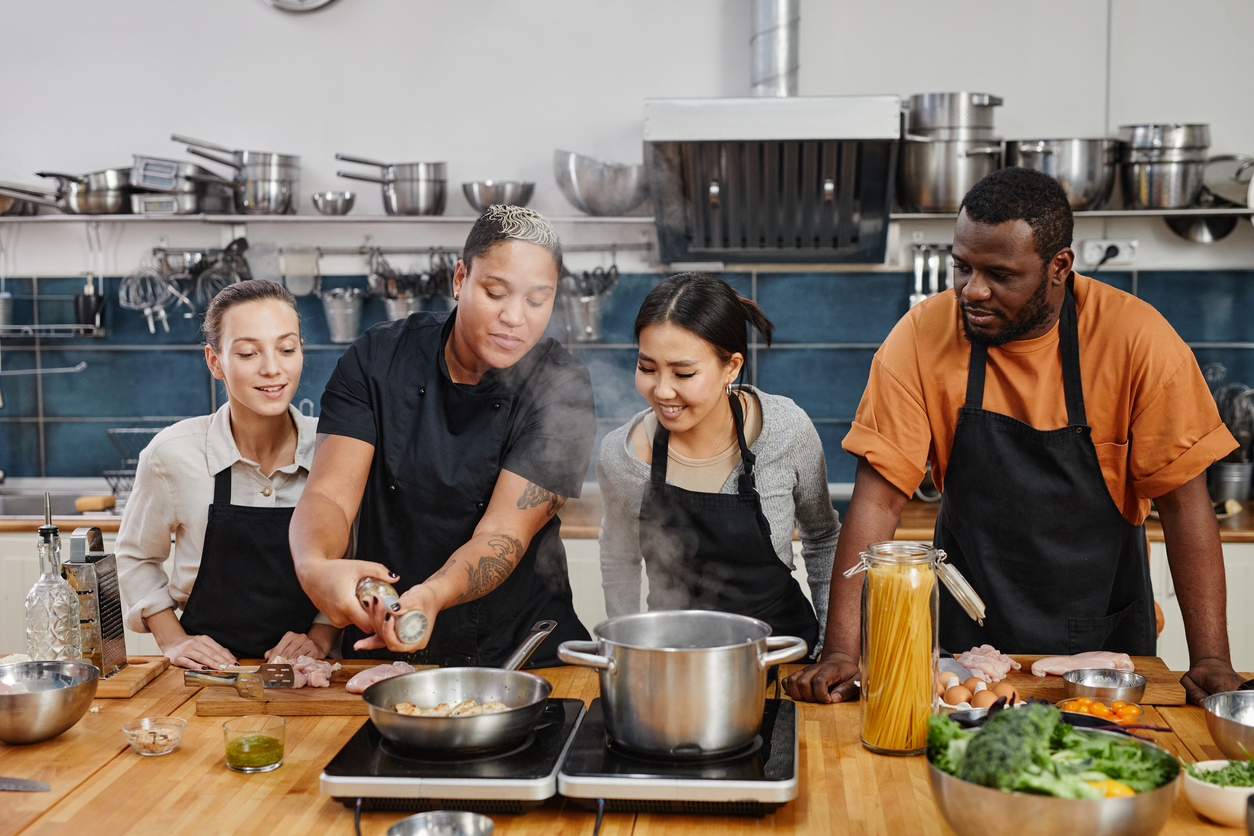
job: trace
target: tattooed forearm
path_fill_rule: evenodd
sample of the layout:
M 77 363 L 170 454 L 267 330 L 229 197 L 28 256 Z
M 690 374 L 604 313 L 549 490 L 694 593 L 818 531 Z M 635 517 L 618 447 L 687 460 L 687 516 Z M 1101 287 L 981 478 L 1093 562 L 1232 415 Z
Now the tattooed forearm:
M 546 513 L 550 518 L 560 509 L 564 502 L 563 498 L 532 483 L 528 482 L 524 491 L 517 503 L 517 507 L 523 510 L 540 506 L 547 503 Z
M 508 577 L 522 555 L 523 548 L 520 540 L 507 535 L 491 538 L 487 545 L 492 550 L 492 554 L 481 556 L 476 565 L 467 565 L 468 578 L 467 589 L 457 600 L 459 604 L 482 597 L 496 588 Z

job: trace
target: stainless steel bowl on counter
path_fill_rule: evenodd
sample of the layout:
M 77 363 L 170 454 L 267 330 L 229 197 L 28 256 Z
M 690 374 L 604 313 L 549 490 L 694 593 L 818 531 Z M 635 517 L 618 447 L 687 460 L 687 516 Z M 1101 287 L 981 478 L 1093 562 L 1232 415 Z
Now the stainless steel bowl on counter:
M 1009 140 L 1006 144 L 1005 164 L 1009 167 L 1017 166 L 1042 171 L 1055 179 L 1065 188 L 1072 210 L 1092 210 L 1101 208 L 1109 200 L 1117 178 L 1120 144 L 1118 140 L 1107 138 L 1080 138 L 1076 139 L 1037 139 Z
M 0 681 L 8 685 L 22 684 L 28 689 L 28 693 L 0 695 L 0 741 L 10 744 L 26 744 L 40 742 L 60 735 L 78 722 L 90 707 L 97 690 L 99 669 L 86 661 L 30 661 L 0 665 Z
M 957 212 L 967 191 L 983 178 L 1002 167 L 1003 146 L 998 139 L 945 140 L 907 135 L 901 145 L 897 186 L 899 203 L 904 211 L 911 212 L 942 213 Z
M 650 194 L 644 164 L 632 165 L 604 162 L 573 152 L 558 150 L 554 154 L 554 173 L 557 184 L 568 201 L 582 212 L 596 216 L 616 216 L 623 215 L 641 205 Z
M 533 194 L 535 186 L 534 182 L 485 180 L 463 183 L 463 192 L 469 204 L 481 214 L 493 205 L 501 205 L 526 206 Z
M 1117 699 L 1129 703 L 1141 703 L 1147 683 L 1146 676 L 1131 671 L 1112 669 L 1075 669 L 1063 674 L 1065 696 L 1072 698 L 1086 697 L 1109 704 Z
M 758 619 L 722 612 L 698 610 L 662 610 L 621 616 L 602 622 L 593 631 L 596 641 L 567 641 L 558 646 L 558 656 L 564 663 L 598 668 L 603 712 L 608 734 L 618 745 L 653 755 L 675 758 L 704 757 L 735 751 L 751 743 L 760 730 L 765 702 L 767 668 L 803 657 L 807 649 L 803 638 L 771 635 L 771 627 Z
M 1207 728 L 1216 745 L 1226 758 L 1237 760 L 1250 760 L 1254 755 L 1254 691 L 1233 691 L 1209 695 L 1202 703 L 1206 711 Z
M 1137 740 L 1137 744 L 1168 766 L 1172 780 L 1159 788 L 1130 797 L 1093 799 L 1069 799 L 1000 790 L 964 781 L 940 770 L 928 761 L 928 776 L 934 799 L 944 819 L 958 836 L 985 836 L 994 821 L 999 832 L 1037 836 L 1155 836 L 1167 822 L 1181 783 L 1179 762 L 1170 753 L 1151 742 Z M 1089 734 L 1108 736 L 1125 742 L 1130 738 L 1111 732 L 1089 730 Z

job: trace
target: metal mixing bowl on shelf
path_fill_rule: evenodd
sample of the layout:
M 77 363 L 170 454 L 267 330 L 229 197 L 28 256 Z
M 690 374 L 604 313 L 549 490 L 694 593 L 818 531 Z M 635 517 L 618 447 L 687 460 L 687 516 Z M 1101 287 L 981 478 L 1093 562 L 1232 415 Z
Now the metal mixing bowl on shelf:
M 1127 703 L 1141 703 L 1147 683 L 1146 676 L 1129 671 L 1112 669 L 1078 669 L 1066 672 L 1063 676 L 1064 684 L 1064 692 L 1069 698 L 1088 697 L 1095 700 L 1099 700 L 1108 705 L 1117 699 Z
M 356 193 L 349 191 L 328 191 L 315 193 L 312 197 L 313 204 L 317 211 L 324 215 L 346 215 L 352 208 L 355 202 Z
M 24 744 L 40 742 L 60 735 L 78 722 L 90 707 L 97 690 L 99 669 L 86 661 L 30 661 L 0 665 L 0 682 L 9 685 L 24 685 L 29 692 L 0 695 L 0 741 L 11 744 Z
M 533 194 L 535 186 L 534 182 L 485 180 L 463 183 L 463 192 L 470 205 L 482 214 L 492 205 L 509 205 L 522 207 L 527 205 Z
M 1207 728 L 1216 745 L 1226 758 L 1237 760 L 1249 760 L 1254 758 L 1254 691 L 1232 691 L 1213 694 L 1205 698 L 1202 704 L 1206 711 Z
M 625 214 L 640 205 L 648 197 L 648 183 L 644 166 L 607 163 L 573 152 L 557 150 L 554 155 L 554 170 L 556 181 L 567 200 L 582 212 L 596 216 L 616 216 Z

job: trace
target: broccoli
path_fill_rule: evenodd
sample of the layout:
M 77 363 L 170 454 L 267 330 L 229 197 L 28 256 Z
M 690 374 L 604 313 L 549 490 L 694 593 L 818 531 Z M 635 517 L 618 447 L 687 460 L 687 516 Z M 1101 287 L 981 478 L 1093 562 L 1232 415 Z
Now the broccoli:
M 928 722 L 928 757 L 935 766 L 948 774 L 956 776 L 968 743 L 976 732 L 964 729 L 956 722 L 943 715 L 933 715 Z
M 1030 773 L 1037 774 L 1051 768 L 1050 749 L 1051 737 L 1060 721 L 1060 713 L 1057 708 L 1043 704 L 1033 704 L 1021 709 L 1000 712 L 988 720 L 966 748 L 957 776 L 962 780 L 1011 792 L 1021 785 L 1025 776 Z

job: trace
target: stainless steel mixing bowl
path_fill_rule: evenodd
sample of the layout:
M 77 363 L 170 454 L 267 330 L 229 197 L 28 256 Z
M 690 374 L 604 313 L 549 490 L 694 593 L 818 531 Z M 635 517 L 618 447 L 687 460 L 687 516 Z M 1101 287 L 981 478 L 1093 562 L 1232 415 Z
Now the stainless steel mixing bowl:
M 1104 702 L 1108 705 L 1115 700 L 1121 700 L 1128 703 L 1141 703 L 1147 683 L 1146 676 L 1129 671 L 1112 669 L 1078 669 L 1066 672 L 1063 676 L 1064 684 L 1064 693 L 1070 698 L 1087 697 Z
M 1181 783 L 1179 762 L 1170 753 L 1148 741 L 1136 742 L 1168 765 L 1172 780 L 1157 789 L 1130 797 L 1097 799 L 1068 799 L 999 790 L 960 780 L 928 764 L 928 775 L 934 799 L 944 819 L 958 836 L 984 836 L 995 821 L 997 831 L 1023 836 L 1072 836 L 1079 833 L 1088 836 L 1155 836 L 1168 820 Z M 1129 738 L 1109 732 L 1089 731 L 1090 734 L 1111 735 L 1122 741 Z
M 10 744 L 36 743 L 56 737 L 77 723 L 90 707 L 97 690 L 99 669 L 84 661 L 67 662 L 32 661 L 0 665 L 0 681 L 8 685 L 23 684 L 30 693 L 0 695 L 0 740 Z
M 1254 758 L 1254 691 L 1233 691 L 1214 694 L 1202 700 L 1206 712 L 1207 728 L 1213 740 L 1225 757 L 1235 760 L 1249 760 Z
M 533 194 L 535 184 L 533 182 L 484 180 L 463 183 L 463 192 L 470 205 L 482 214 L 492 205 L 501 205 L 526 206 Z
M 607 163 L 573 152 L 557 150 L 554 155 L 554 170 L 556 181 L 567 200 L 582 212 L 597 216 L 612 216 L 623 215 L 640 205 L 648 197 L 648 183 L 644 166 Z
M 352 208 L 355 202 L 356 193 L 349 191 L 329 191 L 315 193 L 312 197 L 313 204 L 318 212 L 324 215 L 346 215 Z
M 494 830 L 494 823 L 492 819 L 472 812 L 450 811 L 432 811 L 410 816 L 399 821 L 388 829 L 387 836 L 491 836 Z

